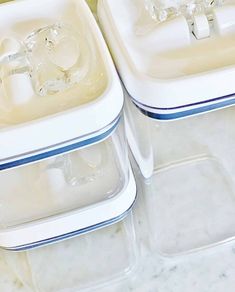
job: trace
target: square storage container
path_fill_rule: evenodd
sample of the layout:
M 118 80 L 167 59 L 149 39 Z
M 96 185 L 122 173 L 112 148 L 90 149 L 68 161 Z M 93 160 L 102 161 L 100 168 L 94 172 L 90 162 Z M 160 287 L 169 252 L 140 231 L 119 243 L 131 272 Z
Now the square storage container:
M 174 255 L 192 251 L 234 239 L 235 207 L 235 159 L 234 142 L 235 134 L 234 123 L 235 61 L 234 28 L 235 4 L 231 1 L 223 6 L 216 5 L 211 8 L 210 15 L 200 14 L 203 20 L 198 22 L 197 13 L 192 22 L 185 15 L 175 16 L 161 23 L 151 17 L 158 8 L 157 1 L 111 0 L 100 0 L 98 6 L 98 14 L 101 25 L 125 88 L 126 95 L 125 116 L 128 141 L 133 154 L 145 179 L 147 211 L 152 235 L 154 249 L 165 255 Z M 201 36 L 202 29 L 209 29 L 208 35 Z
M 116 72 L 105 43 L 94 19 L 85 1 L 75 0 L 68 1 L 62 0 L 57 1 L 47 0 L 37 2 L 30 0 L 22 0 L 0 5 L 0 42 L 1 118 L 0 141 L 0 182 L 1 186 L 0 203 L 0 247 L 11 250 L 19 251 L 66 239 L 119 221 L 125 217 L 135 201 L 136 187 L 132 172 L 129 165 L 122 114 L 123 102 L 123 92 Z M 76 57 L 76 65 L 69 71 L 66 66 L 75 60 L 69 59 L 74 53 Z
M 31 291 L 53 292 L 68 291 L 94 291 L 95 288 L 102 290 L 102 288 L 112 286 L 115 282 L 124 280 L 127 276 L 135 270 L 138 259 L 138 250 L 132 212 L 123 220 L 110 226 L 65 241 L 28 251 L 15 253 L 7 251 L 3 251 L 3 257 L 8 267 L 16 276 L 19 282 Z

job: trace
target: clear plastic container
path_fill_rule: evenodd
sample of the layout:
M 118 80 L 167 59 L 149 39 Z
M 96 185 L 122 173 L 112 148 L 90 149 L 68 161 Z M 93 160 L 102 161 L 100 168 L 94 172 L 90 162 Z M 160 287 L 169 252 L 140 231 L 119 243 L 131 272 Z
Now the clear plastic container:
M 92 135 L 113 123 L 120 114 L 123 104 L 123 95 L 116 72 L 104 41 L 93 16 L 85 1 L 72 0 L 68 1 L 44 1 L 48 7 L 46 12 L 44 2 L 32 5 L 31 0 L 25 0 L 21 2 L 9 2 L 1 5 L 0 14 L 2 21 L 0 32 L 0 61 L 1 67 L 0 80 L 0 111 L 1 115 L 0 124 L 0 135 L 2 141 L 0 155 L 1 164 L 17 159 L 21 156 L 30 156 L 33 151 L 43 152 L 54 149 L 59 145 L 73 143 L 85 136 Z M 114 103 L 109 111 L 105 110 L 110 103 Z M 27 143 L 18 142 L 27 140 Z
M 120 220 L 131 207 L 134 202 L 136 193 L 132 174 L 129 169 L 123 123 L 119 120 L 118 125 L 108 137 L 100 142 L 74 151 L 25 166 L 9 169 L 1 172 L 0 177 L 2 192 L 0 196 L 1 208 L 0 231 L 1 247 L 14 250 L 21 250 L 56 241 L 67 237 L 71 237 L 88 230 L 97 228 Z
M 86 290 L 111 286 L 114 281 L 120 281 L 131 273 L 136 266 L 138 258 L 138 251 L 136 241 L 135 229 L 133 223 L 132 211 L 128 216 L 122 221 L 111 226 L 82 235 L 75 238 L 29 251 L 15 253 L 4 251 L 4 257 L 6 262 L 9 267 L 15 274 L 21 283 L 35 291 L 49 292 L 74 291 Z
M 35 163 L 17 168 L 6 170 L 0 173 L 0 182 L 2 191 L 0 196 L 1 214 L 1 223 L 2 228 L 8 228 L 44 218 L 49 216 L 56 215 L 93 205 L 112 198 L 121 192 L 129 178 L 127 163 L 125 141 L 124 135 L 122 129 L 123 127 L 122 122 L 115 131 L 106 140 L 90 146 L 62 155 L 54 157 Z
M 154 162 L 154 170 L 152 175 L 145 183 L 145 188 L 148 214 L 152 237 L 156 249 L 167 256 L 186 252 L 234 239 L 235 207 L 235 179 L 234 174 L 235 166 L 233 141 L 235 137 L 235 131 L 233 126 L 234 118 L 234 107 L 219 110 L 179 120 L 166 122 L 150 119 L 140 112 L 135 106 L 131 105 L 128 109 L 129 117 L 133 124 L 136 117 L 139 124 L 144 125 L 149 130 L 141 133 L 141 128 L 133 127 L 138 133 L 135 137 L 139 144 L 143 154 L 152 155 Z
M 164 255 L 175 255 L 193 251 L 234 239 L 235 207 L 235 156 L 234 145 L 235 131 L 233 126 L 235 109 L 234 86 L 235 67 L 234 58 L 234 28 L 231 16 L 235 17 L 235 7 L 231 1 L 231 6 L 213 7 L 209 33 L 205 38 L 196 38 L 193 29 L 183 16 L 177 16 L 161 24 L 154 22 L 148 30 L 136 31 L 136 25 L 146 28 L 139 20 L 144 1 L 100 0 L 98 7 L 98 16 L 123 82 L 126 97 L 125 112 L 127 135 L 130 148 L 145 179 L 147 212 L 151 229 L 153 248 Z M 125 8 L 125 13 L 120 19 L 120 14 Z M 200 30 L 205 28 L 201 23 Z M 224 29 L 227 23 L 226 34 Z
M 124 217 L 135 201 L 136 193 L 134 178 L 129 165 L 122 113 L 123 105 L 123 92 L 112 60 L 97 24 L 85 0 L 63 0 L 53 1 L 44 0 L 36 3 L 32 0 L 23 0 L 2 4 L 0 8 L 1 27 L 0 32 L 0 141 L 0 181 L 1 185 L 0 204 L 0 247 L 17 251 L 40 246 L 70 237 L 114 223 Z

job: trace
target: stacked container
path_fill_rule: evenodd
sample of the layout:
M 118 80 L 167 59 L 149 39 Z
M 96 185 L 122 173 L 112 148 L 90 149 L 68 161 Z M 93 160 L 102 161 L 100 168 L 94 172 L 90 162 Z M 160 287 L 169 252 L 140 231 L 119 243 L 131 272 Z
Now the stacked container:
M 1 79 L 0 180 L 2 193 L 0 197 L 0 246 L 10 251 L 5 253 L 6 260 L 23 283 L 38 291 L 65 291 L 99 285 L 126 275 L 134 266 L 136 258 L 136 243 L 131 209 L 136 197 L 136 187 L 128 159 L 122 112 L 123 104 L 123 93 L 118 77 L 99 29 L 85 1 L 77 0 L 42 1 L 22 0 L 1 5 L 0 14 L 0 54 L 2 81 Z M 59 66 L 69 63 L 73 52 L 78 53 L 77 65 L 85 65 L 86 69 L 81 72 L 71 72 L 79 81 L 65 88 L 60 76 L 51 82 L 50 78 L 57 71 L 48 71 L 50 61 L 55 59 Z M 46 34 L 48 29 L 58 38 L 66 49 L 66 58 L 56 56 L 61 47 L 51 49 L 52 45 Z M 68 46 L 67 35 L 61 36 L 57 32 L 64 28 L 69 33 L 75 32 L 79 36 L 78 47 Z M 22 48 L 28 48 L 29 60 L 33 65 L 29 75 L 22 71 L 29 65 L 26 61 L 22 67 Z M 4 65 L 15 66 L 12 75 L 4 76 Z M 109 265 L 104 264 L 104 258 L 116 264 L 110 269 Z M 49 49 L 45 51 L 40 41 L 47 42 Z M 94 256 L 100 254 L 95 263 L 90 260 Z M 53 244 L 45 247 L 40 247 L 46 244 Z M 77 41 L 72 39 L 72 45 Z
M 166 255 L 173 255 L 191 251 L 234 239 L 235 207 L 235 157 L 234 144 L 235 132 L 234 123 L 235 61 L 234 31 L 235 7 L 232 3 L 219 7 L 213 7 L 210 15 L 196 14 L 191 22 L 183 15 L 173 17 L 161 23 L 150 17 L 150 6 L 144 6 L 148 1 L 149 5 L 155 1 L 113 0 L 99 0 L 98 11 L 99 20 L 125 88 L 126 94 L 125 116 L 128 141 L 133 154 L 146 181 L 146 200 L 153 248 Z M 154 5 L 153 12 L 158 8 Z

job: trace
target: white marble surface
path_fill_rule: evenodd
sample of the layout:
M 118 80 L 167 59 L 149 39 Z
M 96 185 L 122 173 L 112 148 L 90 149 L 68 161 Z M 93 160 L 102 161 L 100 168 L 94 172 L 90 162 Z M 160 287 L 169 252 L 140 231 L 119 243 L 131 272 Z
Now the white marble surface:
M 235 245 L 233 244 L 199 254 L 197 254 L 183 258 L 167 260 L 153 254 L 147 257 L 140 269 L 138 275 L 135 276 L 127 282 L 102 291 L 124 291 L 153 292 L 157 291 L 172 292 L 211 292 L 234 291 L 235 287 L 235 279 L 234 275 L 235 271 Z
M 0 291 L 3 292 L 30 292 L 24 286 L 22 283 L 15 275 L 6 264 L 6 263 L 0 255 Z

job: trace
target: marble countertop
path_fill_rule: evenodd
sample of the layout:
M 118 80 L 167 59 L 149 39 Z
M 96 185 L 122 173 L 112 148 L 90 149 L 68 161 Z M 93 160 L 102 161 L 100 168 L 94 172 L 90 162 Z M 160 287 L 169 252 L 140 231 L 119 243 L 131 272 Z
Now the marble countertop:
M 155 253 L 151 253 L 139 262 L 135 270 L 131 273 L 127 279 L 112 285 L 108 285 L 106 288 L 96 289 L 93 291 L 112 292 L 128 291 L 145 292 L 212 292 L 232 292 L 235 288 L 235 243 L 233 242 L 189 255 L 172 258 L 164 258 Z M 6 265 L 0 259 L 0 282 L 1 292 L 27 292 L 31 291 L 24 287 L 20 280 L 16 278 Z
M 151 255 L 146 258 L 137 275 L 122 285 L 117 285 L 111 289 L 103 290 L 101 291 L 122 291 L 155 292 L 159 291 L 166 292 L 211 292 L 234 291 L 235 287 L 235 279 L 234 275 L 235 271 L 235 244 L 233 243 L 208 251 L 177 259 L 163 259 L 155 255 Z
M 231 242 L 225 244 L 188 255 L 169 258 L 165 258 L 155 253 L 148 254 L 138 268 L 138 270 L 128 279 L 124 282 L 117 284 L 112 287 L 108 287 L 107 290 L 102 290 L 102 292 L 114 292 L 125 291 L 148 292 L 221 292 L 231 292 L 235 290 L 235 242 Z

